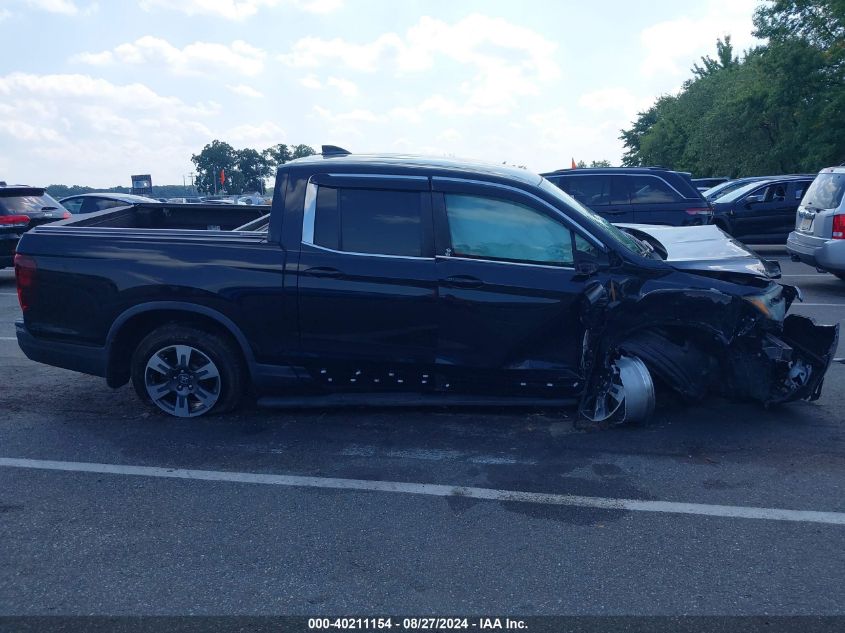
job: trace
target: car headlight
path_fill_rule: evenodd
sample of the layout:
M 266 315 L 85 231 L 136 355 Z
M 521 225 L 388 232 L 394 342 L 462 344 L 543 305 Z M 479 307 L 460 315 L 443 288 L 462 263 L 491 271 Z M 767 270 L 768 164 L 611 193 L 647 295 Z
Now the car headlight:
M 786 301 L 784 296 L 782 287 L 778 284 L 773 284 L 773 286 L 763 294 L 747 296 L 743 298 L 768 318 L 780 322 L 785 318 L 786 310 Z

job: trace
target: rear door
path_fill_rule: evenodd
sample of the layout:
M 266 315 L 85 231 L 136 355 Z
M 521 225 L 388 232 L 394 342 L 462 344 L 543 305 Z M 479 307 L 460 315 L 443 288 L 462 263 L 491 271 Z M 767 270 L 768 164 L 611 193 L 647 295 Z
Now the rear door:
M 303 362 L 314 378 L 329 388 L 344 390 L 426 390 L 431 383 L 424 377 L 433 365 L 436 342 L 436 288 L 429 181 L 424 177 L 347 174 L 313 176 L 307 186 L 298 279 L 298 306 L 300 339 Z
M 687 205 L 684 196 L 673 185 L 663 178 L 655 175 L 645 174 L 632 174 L 624 177 L 630 189 L 630 198 L 633 210 L 633 221 L 637 223 L 677 226 L 682 226 L 692 223 L 693 216 L 686 214 L 685 209 Z
M 633 215 L 628 192 L 623 178 L 609 174 L 585 174 L 572 173 L 560 177 L 554 182 L 564 191 L 581 203 L 611 222 L 623 223 L 633 221 Z
M 796 190 L 792 181 L 775 181 L 751 191 L 745 198 L 736 203 L 733 222 L 734 236 L 741 240 L 759 243 L 770 242 L 784 244 L 794 222 L 795 212 L 800 201 L 794 199 Z M 761 196 L 761 201 L 749 201 L 748 196 Z
M 579 319 L 579 298 L 586 282 L 575 273 L 575 251 L 598 256 L 597 246 L 574 232 L 567 223 L 532 197 L 511 188 L 457 180 L 433 178 L 433 198 L 436 225 L 437 275 L 439 285 L 437 370 L 447 388 L 510 395 L 553 395 L 564 398 L 578 393 L 580 353 L 584 330 Z

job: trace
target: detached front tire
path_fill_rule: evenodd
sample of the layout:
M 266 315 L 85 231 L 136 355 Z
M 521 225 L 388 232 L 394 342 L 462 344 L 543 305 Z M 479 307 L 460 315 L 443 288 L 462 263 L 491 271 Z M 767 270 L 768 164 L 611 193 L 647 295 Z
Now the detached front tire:
M 233 343 L 220 335 L 189 326 L 170 324 L 155 329 L 140 342 L 132 356 L 131 365 L 132 384 L 139 398 L 163 412 L 176 417 L 196 417 L 212 413 L 224 413 L 237 407 L 243 397 L 246 372 L 240 352 Z
M 655 391 L 652 377 L 645 363 L 639 357 L 622 355 L 611 363 L 607 376 L 582 401 L 579 414 L 591 423 L 615 425 L 647 421 L 652 415 L 655 405 Z

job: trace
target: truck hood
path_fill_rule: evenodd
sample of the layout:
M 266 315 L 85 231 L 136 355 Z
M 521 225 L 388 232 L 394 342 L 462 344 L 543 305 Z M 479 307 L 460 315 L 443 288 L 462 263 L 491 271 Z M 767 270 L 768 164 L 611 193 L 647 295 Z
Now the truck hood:
M 617 224 L 616 226 L 651 244 L 668 264 L 678 269 L 693 272 L 698 271 L 714 275 L 721 273 L 729 274 L 743 274 L 777 280 L 781 275 L 779 263 L 775 261 L 762 259 L 752 251 L 714 225 L 678 227 L 638 224 Z

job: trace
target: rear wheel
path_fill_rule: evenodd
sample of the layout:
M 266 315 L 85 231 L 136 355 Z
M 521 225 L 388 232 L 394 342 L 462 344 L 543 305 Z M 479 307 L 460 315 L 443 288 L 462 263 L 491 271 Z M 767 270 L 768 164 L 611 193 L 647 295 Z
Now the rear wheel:
M 134 352 L 131 363 L 131 370 L 133 387 L 140 398 L 163 412 L 176 417 L 196 417 L 210 413 L 221 413 L 232 410 L 239 404 L 244 391 L 245 371 L 239 350 L 228 340 L 218 335 L 191 327 L 174 324 L 169 324 L 156 329 L 144 338 Z
M 580 414 L 590 422 L 618 424 L 645 421 L 652 415 L 655 404 L 655 389 L 649 370 L 639 358 L 632 356 L 621 356 L 612 363 L 608 377 L 595 391 L 587 396 L 581 404 Z

